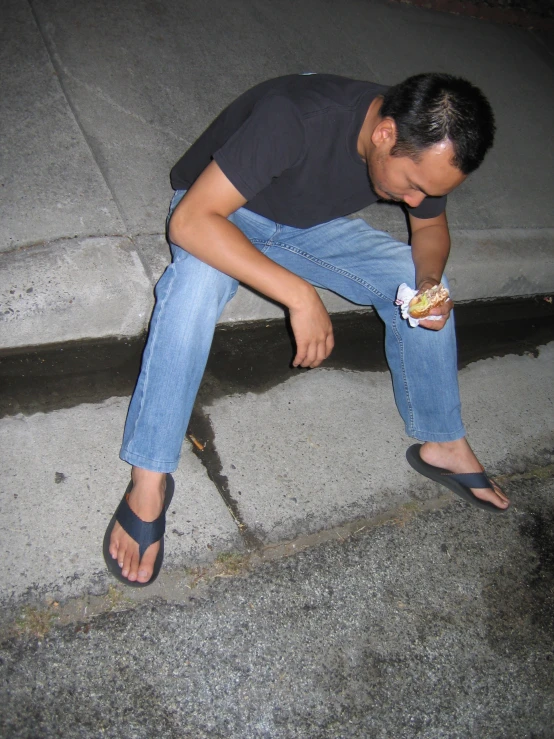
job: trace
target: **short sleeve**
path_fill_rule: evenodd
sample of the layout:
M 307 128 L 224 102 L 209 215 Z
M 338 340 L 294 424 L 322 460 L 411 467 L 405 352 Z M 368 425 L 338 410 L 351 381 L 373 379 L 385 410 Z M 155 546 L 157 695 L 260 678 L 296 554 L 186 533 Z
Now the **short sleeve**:
M 258 102 L 250 115 L 220 149 L 215 152 L 213 158 L 230 181 L 248 201 L 264 189 L 274 179 L 293 166 L 302 156 L 304 149 L 304 128 L 300 114 L 290 99 L 279 96 L 272 96 Z
M 434 197 L 426 196 L 420 205 L 414 208 L 406 207 L 407 212 L 417 218 L 424 219 L 434 218 L 435 217 L 442 214 L 446 209 L 447 195 L 439 197 Z

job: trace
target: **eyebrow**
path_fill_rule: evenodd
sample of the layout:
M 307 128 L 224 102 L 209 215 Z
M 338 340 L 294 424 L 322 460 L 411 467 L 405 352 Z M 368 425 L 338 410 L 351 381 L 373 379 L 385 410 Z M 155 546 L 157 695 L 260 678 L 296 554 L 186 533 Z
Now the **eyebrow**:
M 434 197 L 428 194 L 423 188 L 409 180 L 409 184 L 412 188 L 417 190 L 421 192 L 427 197 Z

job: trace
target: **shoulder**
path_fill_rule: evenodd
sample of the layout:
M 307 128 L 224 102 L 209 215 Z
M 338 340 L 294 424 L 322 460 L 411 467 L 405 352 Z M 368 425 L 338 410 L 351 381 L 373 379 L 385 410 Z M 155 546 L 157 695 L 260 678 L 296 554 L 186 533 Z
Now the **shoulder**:
M 254 107 L 269 108 L 273 109 L 281 107 L 284 112 L 295 112 L 301 117 L 308 117 L 330 109 L 346 109 L 351 110 L 383 93 L 388 87 L 379 84 L 330 74 L 306 73 L 276 78 L 262 83 L 249 91 L 255 98 Z

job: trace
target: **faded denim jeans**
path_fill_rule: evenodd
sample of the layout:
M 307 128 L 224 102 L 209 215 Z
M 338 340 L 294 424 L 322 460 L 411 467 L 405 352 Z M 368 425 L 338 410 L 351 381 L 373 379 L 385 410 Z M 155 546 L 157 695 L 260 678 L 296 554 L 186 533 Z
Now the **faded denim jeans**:
M 373 306 L 386 325 L 386 353 L 393 380 L 395 399 L 408 435 L 423 441 L 451 441 L 464 436 L 457 379 L 457 357 L 453 315 L 440 332 L 412 327 L 402 318 L 394 301 L 399 283 L 415 284 L 415 276 L 410 247 L 387 234 L 373 229 L 362 219 L 342 218 L 307 229 L 284 226 L 242 208 L 229 218 L 259 250 L 271 259 L 316 286 L 326 288 L 357 304 Z M 172 472 L 176 469 L 193 406 L 206 364 L 216 323 L 226 304 L 237 292 L 237 281 L 200 261 L 176 245 L 170 245 L 173 259 L 156 286 L 156 302 L 138 381 L 130 404 L 120 457 L 132 465 L 158 472 Z M 171 202 L 170 214 L 186 192 L 177 190 Z

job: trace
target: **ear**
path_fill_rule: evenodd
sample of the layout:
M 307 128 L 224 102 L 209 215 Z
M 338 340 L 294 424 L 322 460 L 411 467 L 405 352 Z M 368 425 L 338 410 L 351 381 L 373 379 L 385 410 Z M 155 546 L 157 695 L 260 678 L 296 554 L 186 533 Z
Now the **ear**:
M 388 151 L 393 147 L 396 142 L 397 132 L 395 121 L 389 117 L 381 119 L 372 132 L 371 140 L 375 147 Z

